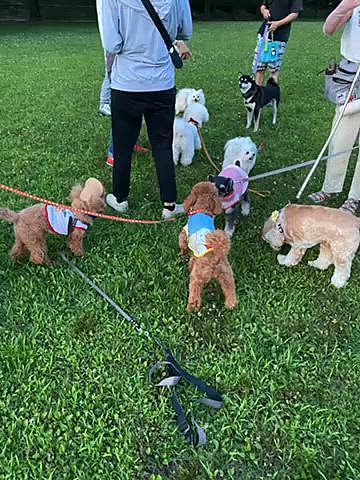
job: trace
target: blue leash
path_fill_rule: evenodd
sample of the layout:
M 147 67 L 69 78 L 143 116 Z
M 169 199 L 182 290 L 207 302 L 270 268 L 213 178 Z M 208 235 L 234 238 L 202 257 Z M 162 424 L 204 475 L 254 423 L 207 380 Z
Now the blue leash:
M 161 349 L 165 357 L 165 361 L 161 361 L 151 368 L 149 372 L 149 380 L 152 385 L 158 387 L 167 387 L 172 389 L 172 404 L 176 414 L 176 422 L 180 431 L 191 444 L 198 447 L 206 444 L 207 440 L 206 434 L 193 417 L 189 418 L 186 414 L 177 394 L 176 387 L 183 378 L 207 396 L 198 400 L 197 402 L 217 410 L 221 409 L 224 403 L 223 399 L 216 390 L 208 385 L 199 378 L 192 375 L 182 368 L 172 353 L 170 349 L 166 348 L 156 337 L 154 337 L 146 330 L 132 317 L 128 314 L 113 300 L 95 284 L 61 252 L 59 257 L 66 263 L 125 319 L 132 324 L 138 334 L 143 335 L 154 343 L 158 349 Z M 169 375 L 157 383 L 154 383 L 153 378 L 156 372 L 166 367 Z

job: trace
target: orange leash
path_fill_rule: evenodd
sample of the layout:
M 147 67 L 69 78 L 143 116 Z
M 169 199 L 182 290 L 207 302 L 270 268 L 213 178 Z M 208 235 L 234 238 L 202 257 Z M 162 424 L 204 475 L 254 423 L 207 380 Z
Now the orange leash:
M 196 124 L 197 129 L 201 142 L 203 148 L 206 156 L 208 160 L 210 163 L 218 173 L 221 171 L 220 169 L 215 163 L 212 159 L 211 155 L 209 153 L 204 140 L 200 127 L 197 125 Z
M 90 211 L 80 209 L 50 201 L 8 186 L 0 184 L 0 190 L 2 190 L 13 193 L 19 196 L 33 200 L 44 204 L 49 205 L 56 207 L 60 209 L 66 209 L 71 211 L 75 213 L 79 213 L 104 219 L 119 222 L 138 224 L 156 224 L 165 223 L 177 220 L 174 218 L 163 220 L 142 220 L 126 218 L 117 216 L 107 215 Z

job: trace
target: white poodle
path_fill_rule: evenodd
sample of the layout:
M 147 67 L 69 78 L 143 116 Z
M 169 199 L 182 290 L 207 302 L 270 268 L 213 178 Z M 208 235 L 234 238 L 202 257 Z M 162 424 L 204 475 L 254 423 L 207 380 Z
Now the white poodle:
M 176 118 L 174 122 L 173 154 L 174 162 L 176 166 L 180 162 L 184 166 L 188 166 L 192 163 L 195 152 L 195 150 L 201 150 L 201 143 L 197 128 L 196 126 L 191 123 L 186 122 L 183 118 Z
M 257 154 L 259 150 L 255 143 L 251 139 L 250 137 L 237 137 L 228 141 L 225 145 L 224 150 L 225 152 L 223 164 L 223 168 L 227 167 L 230 165 L 236 165 L 240 167 L 248 174 L 254 168 L 256 161 Z
M 183 117 L 185 121 L 189 122 L 193 121 L 193 123 L 197 125 L 201 128 L 203 124 L 209 121 L 209 115 L 208 111 L 206 107 L 200 103 L 192 103 L 185 109 Z
M 193 103 L 199 103 L 205 105 L 206 102 L 204 93 L 202 89 L 198 90 L 191 88 L 184 88 L 179 91 L 176 96 L 176 106 L 175 104 L 176 115 L 185 111 L 188 106 Z

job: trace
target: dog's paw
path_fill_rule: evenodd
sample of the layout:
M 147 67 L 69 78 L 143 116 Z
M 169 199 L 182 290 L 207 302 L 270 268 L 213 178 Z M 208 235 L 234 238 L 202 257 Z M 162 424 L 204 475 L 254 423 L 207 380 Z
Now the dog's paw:
M 347 278 L 345 278 L 335 273 L 334 273 L 331 279 L 331 284 L 337 288 L 342 288 L 346 285 L 347 281 Z
M 187 306 L 187 311 L 190 313 L 196 312 L 200 310 L 201 306 L 201 302 L 189 302 Z
M 320 262 L 319 259 L 317 259 L 313 261 L 308 261 L 308 265 L 314 268 L 321 270 L 325 270 L 329 267 L 329 263 L 328 262 L 324 263 Z
M 85 254 L 83 250 L 79 249 L 71 249 L 72 252 L 74 256 L 79 257 L 83 257 Z
M 238 301 L 235 297 L 235 299 L 227 300 L 225 303 L 225 307 L 230 310 L 231 310 L 235 309 L 238 305 Z
M 277 256 L 277 260 L 280 265 L 290 266 L 288 264 L 287 255 L 278 254 Z
M 244 216 L 249 216 L 250 214 L 250 205 L 249 203 L 245 203 L 241 205 L 241 214 Z
M 230 227 L 226 225 L 224 230 L 226 234 L 227 234 L 230 239 L 231 239 L 234 233 L 235 229 L 235 227 Z

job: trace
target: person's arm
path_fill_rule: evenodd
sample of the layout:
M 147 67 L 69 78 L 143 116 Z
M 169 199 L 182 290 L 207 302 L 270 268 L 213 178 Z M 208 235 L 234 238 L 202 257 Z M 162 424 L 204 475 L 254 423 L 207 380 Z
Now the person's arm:
M 296 13 L 291 13 L 282 19 L 277 21 L 271 21 L 269 28 L 269 32 L 273 32 L 278 28 L 282 26 L 286 25 L 292 22 L 298 18 L 299 14 L 298 12 Z
M 272 32 L 276 30 L 276 29 L 285 25 L 289 24 L 297 19 L 299 15 L 303 10 L 303 0 L 292 0 L 290 6 L 289 11 L 289 15 L 288 15 L 282 19 L 277 21 L 272 21 L 268 31 Z
M 193 29 L 192 24 L 192 16 L 191 11 L 190 4 L 188 0 L 184 0 L 181 4 L 180 21 L 176 37 L 175 45 L 177 48 L 182 59 L 187 60 L 191 58 L 192 56 L 191 52 L 187 46 L 184 42 L 184 40 L 188 40 L 191 38 Z
M 335 33 L 348 21 L 352 14 L 354 8 L 360 6 L 360 0 L 343 0 L 339 5 L 327 18 L 324 24 L 323 28 L 323 32 L 328 35 L 331 35 Z
M 181 6 L 179 18 L 180 21 L 179 24 L 176 37 L 176 40 L 189 41 L 192 36 L 193 29 L 192 22 L 192 17 L 190 5 L 189 0 L 181 0 Z
M 270 11 L 266 2 L 264 4 L 263 2 L 261 6 L 260 7 L 260 12 L 262 16 L 265 21 L 269 20 L 270 16 Z
M 121 52 L 123 45 L 123 39 L 118 27 L 119 20 L 118 16 L 117 1 L 115 0 L 103 0 L 102 12 L 103 20 L 103 47 L 106 51 L 110 53 L 117 54 Z

